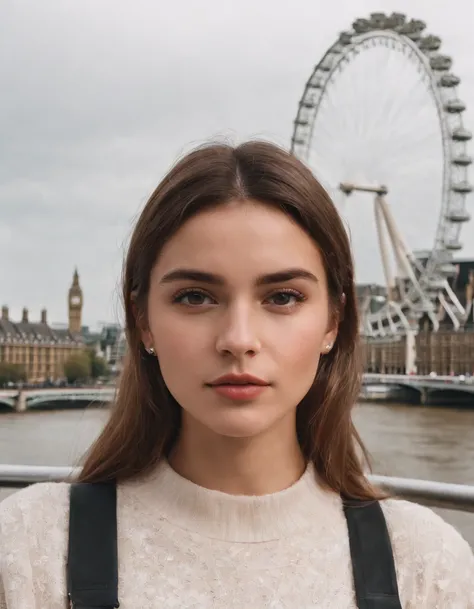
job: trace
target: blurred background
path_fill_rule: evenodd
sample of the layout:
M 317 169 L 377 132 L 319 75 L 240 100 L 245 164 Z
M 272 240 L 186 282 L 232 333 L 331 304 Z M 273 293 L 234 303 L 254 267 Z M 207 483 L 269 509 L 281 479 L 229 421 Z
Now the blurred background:
M 343 217 L 354 248 L 360 311 L 365 376 L 354 420 L 374 459 L 375 474 L 474 485 L 474 225 L 472 221 L 472 133 L 474 129 L 473 2 L 456 0 L 436 6 L 427 0 L 393 1 L 338 0 L 323 6 L 309 0 L 276 3 L 269 0 L 178 0 L 168 3 L 145 0 L 81 0 L 3 0 L 0 4 L 0 317 L 0 465 L 74 465 L 103 426 L 126 349 L 119 292 L 121 266 L 133 223 L 154 187 L 183 152 L 209 139 L 238 143 L 249 138 L 266 138 L 288 148 L 307 163 L 330 192 Z M 440 512 L 474 545 L 474 515 L 461 511 Z M 12 491 L 0 488 L 0 499 Z

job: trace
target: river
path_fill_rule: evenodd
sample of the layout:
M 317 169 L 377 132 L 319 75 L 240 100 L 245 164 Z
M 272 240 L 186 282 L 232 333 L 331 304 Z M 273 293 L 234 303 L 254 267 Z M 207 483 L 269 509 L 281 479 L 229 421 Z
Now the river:
M 355 408 L 354 421 L 373 458 L 374 473 L 388 475 L 474 485 L 474 411 L 443 408 L 432 408 L 409 405 L 377 404 L 362 403 Z M 70 465 L 77 464 L 82 454 L 100 431 L 107 416 L 107 409 L 91 408 L 82 410 L 32 411 L 23 414 L 0 412 L 0 464 L 47 465 Z M 474 515 L 444 510 L 436 510 L 449 522 L 456 526 L 474 548 Z M 11 491 L 2 490 L 0 494 L 0 499 Z

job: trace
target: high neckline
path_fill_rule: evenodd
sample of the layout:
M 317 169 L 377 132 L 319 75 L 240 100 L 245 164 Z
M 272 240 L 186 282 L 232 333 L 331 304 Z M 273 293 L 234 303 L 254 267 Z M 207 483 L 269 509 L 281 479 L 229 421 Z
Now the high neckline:
M 276 540 L 293 534 L 321 521 L 325 513 L 334 513 L 334 508 L 340 500 L 336 493 L 323 489 L 319 481 L 313 465 L 309 464 L 300 479 L 288 488 L 275 493 L 259 496 L 234 495 L 201 487 L 178 474 L 167 461 L 162 460 L 152 474 L 143 479 L 132 482 L 133 492 L 136 498 L 141 498 L 156 515 L 181 528 L 211 538 L 237 542 L 258 542 Z

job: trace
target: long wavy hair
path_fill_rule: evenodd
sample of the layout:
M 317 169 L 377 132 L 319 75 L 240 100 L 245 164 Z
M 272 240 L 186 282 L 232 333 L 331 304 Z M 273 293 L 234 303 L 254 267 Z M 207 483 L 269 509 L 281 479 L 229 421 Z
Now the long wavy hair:
M 85 482 L 123 481 L 149 472 L 162 459 L 167 457 L 180 432 L 181 409 L 168 390 L 156 360 L 147 354 L 141 341 L 140 321 L 147 318 L 146 306 L 151 271 L 163 246 L 188 219 L 205 209 L 222 205 L 232 200 L 254 200 L 276 207 L 297 222 L 317 244 L 322 256 L 327 277 L 330 305 L 339 326 L 337 339 L 330 353 L 322 358 L 312 387 L 297 408 L 296 429 L 302 452 L 308 462 L 313 462 L 323 484 L 348 499 L 371 500 L 383 498 L 382 492 L 372 486 L 365 475 L 369 462 L 369 456 L 352 421 L 352 409 L 359 395 L 361 375 L 357 310 L 351 249 L 345 228 L 330 197 L 308 168 L 290 153 L 270 143 L 251 141 L 235 147 L 221 144 L 211 144 L 197 149 L 187 155 L 173 167 L 151 195 L 136 224 L 125 261 L 123 277 L 123 304 L 125 309 L 128 349 L 111 415 L 102 432 L 86 456 L 79 480 Z

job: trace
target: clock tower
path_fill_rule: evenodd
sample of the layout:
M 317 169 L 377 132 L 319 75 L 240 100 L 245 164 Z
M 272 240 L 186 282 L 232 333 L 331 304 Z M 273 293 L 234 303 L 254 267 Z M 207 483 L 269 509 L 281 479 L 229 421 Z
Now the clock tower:
M 69 331 L 73 334 L 81 334 L 82 320 L 83 294 L 79 282 L 79 277 L 77 268 L 74 273 L 73 280 L 68 296 L 69 320 Z

